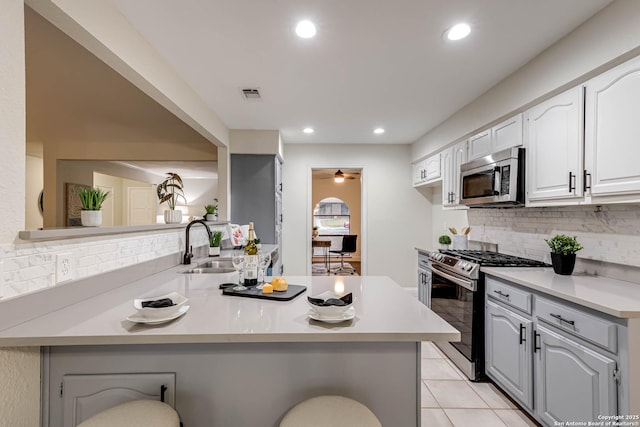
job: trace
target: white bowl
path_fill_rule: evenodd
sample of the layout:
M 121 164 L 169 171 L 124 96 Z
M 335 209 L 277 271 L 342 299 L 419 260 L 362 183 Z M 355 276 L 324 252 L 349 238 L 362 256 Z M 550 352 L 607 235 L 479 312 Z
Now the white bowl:
M 140 315 L 149 319 L 162 319 L 168 317 L 177 313 L 186 302 L 188 302 L 189 299 L 175 292 L 169 293 L 169 294 L 158 296 L 136 299 L 134 301 L 134 306 Z M 170 298 L 174 304 L 173 306 L 156 308 L 150 307 L 142 307 L 142 303 L 146 301 L 152 301 L 161 299 Z
M 314 304 L 307 300 L 307 304 L 320 316 L 327 319 L 334 318 L 340 318 L 344 315 L 347 310 L 353 306 L 353 299 L 351 304 L 340 306 L 319 306 Z M 340 299 L 344 295 L 339 295 L 329 291 L 327 291 L 315 296 L 311 297 L 321 299 L 326 301 L 327 299 L 334 298 Z

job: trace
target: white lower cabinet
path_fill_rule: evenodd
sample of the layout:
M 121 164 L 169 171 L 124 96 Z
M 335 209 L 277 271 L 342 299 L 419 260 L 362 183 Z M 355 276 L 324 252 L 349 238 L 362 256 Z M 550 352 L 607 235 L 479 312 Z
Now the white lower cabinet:
M 532 354 L 530 340 L 532 333 L 532 321 L 489 300 L 486 304 L 486 310 L 485 314 L 486 324 L 485 334 L 486 344 L 485 365 L 487 374 L 501 385 L 510 395 L 524 406 L 531 410 L 533 406 Z
M 537 390 L 536 395 L 536 412 L 541 421 L 548 425 L 558 425 L 563 422 L 572 421 L 601 421 L 598 416 L 617 415 L 617 400 L 616 361 L 606 356 L 581 345 L 576 341 L 555 333 L 541 325 L 537 325 L 534 338 L 536 347 L 535 365 Z
M 548 426 L 557 426 L 570 421 L 587 423 L 602 421 L 601 416 L 622 414 L 627 406 L 619 403 L 619 380 L 622 375 L 619 371 L 619 360 L 626 358 L 625 349 L 615 345 L 620 325 L 596 313 L 530 291 L 515 284 L 486 275 L 487 295 L 485 307 L 485 370 L 487 375 L 542 424 Z M 533 308 L 531 316 L 527 313 L 528 306 L 523 306 L 521 311 L 499 298 L 493 293 L 498 288 L 503 295 L 529 293 Z

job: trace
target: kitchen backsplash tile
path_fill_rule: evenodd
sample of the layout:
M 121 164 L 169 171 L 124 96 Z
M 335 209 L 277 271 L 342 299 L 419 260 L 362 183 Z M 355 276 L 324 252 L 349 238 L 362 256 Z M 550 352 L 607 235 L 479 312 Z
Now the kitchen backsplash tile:
M 127 235 L 83 238 L 43 242 L 28 242 L 0 245 L 0 259 L 4 261 L 4 272 L 0 276 L 0 284 L 4 289 L 4 298 L 7 298 L 49 287 L 55 286 L 56 255 L 60 253 L 71 253 L 71 261 L 74 271 L 73 279 L 79 279 L 103 273 L 176 253 L 181 253 L 184 249 L 184 229 L 183 230 L 158 231 Z M 190 232 L 190 244 L 194 247 L 208 245 L 207 234 L 198 228 Z
M 498 244 L 499 252 L 550 262 L 549 249 L 544 239 L 560 233 L 577 236 L 578 240 L 584 247 L 578 254 L 578 258 L 640 267 L 640 205 L 609 205 L 603 206 L 548 207 L 542 208 L 488 209 L 469 209 L 468 220 L 471 227 L 470 239 L 482 242 L 490 242 Z

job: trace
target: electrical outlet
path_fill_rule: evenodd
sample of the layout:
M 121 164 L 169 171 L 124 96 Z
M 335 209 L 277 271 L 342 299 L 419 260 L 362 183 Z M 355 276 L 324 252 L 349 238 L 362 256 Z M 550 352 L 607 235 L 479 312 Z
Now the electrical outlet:
M 62 253 L 56 255 L 56 284 L 59 283 L 71 280 L 73 279 L 74 271 L 72 262 L 71 257 L 72 253 Z

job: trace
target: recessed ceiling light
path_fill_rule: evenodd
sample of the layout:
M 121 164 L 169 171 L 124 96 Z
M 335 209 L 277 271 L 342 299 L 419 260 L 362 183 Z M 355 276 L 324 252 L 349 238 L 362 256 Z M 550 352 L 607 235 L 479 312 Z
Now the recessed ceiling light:
M 314 129 L 310 127 L 307 127 L 303 129 L 303 132 L 307 134 L 311 134 L 314 133 Z
M 382 134 L 386 131 L 384 129 L 379 127 L 379 128 L 374 129 L 373 133 L 374 132 L 376 134 Z
M 296 26 L 295 31 L 298 36 L 302 38 L 310 38 L 315 36 L 316 32 L 316 27 L 311 21 L 307 20 L 301 20 Z
M 450 40 L 454 41 L 462 39 L 468 36 L 471 30 L 469 25 L 465 23 L 459 23 L 450 28 L 446 33 L 446 37 Z

